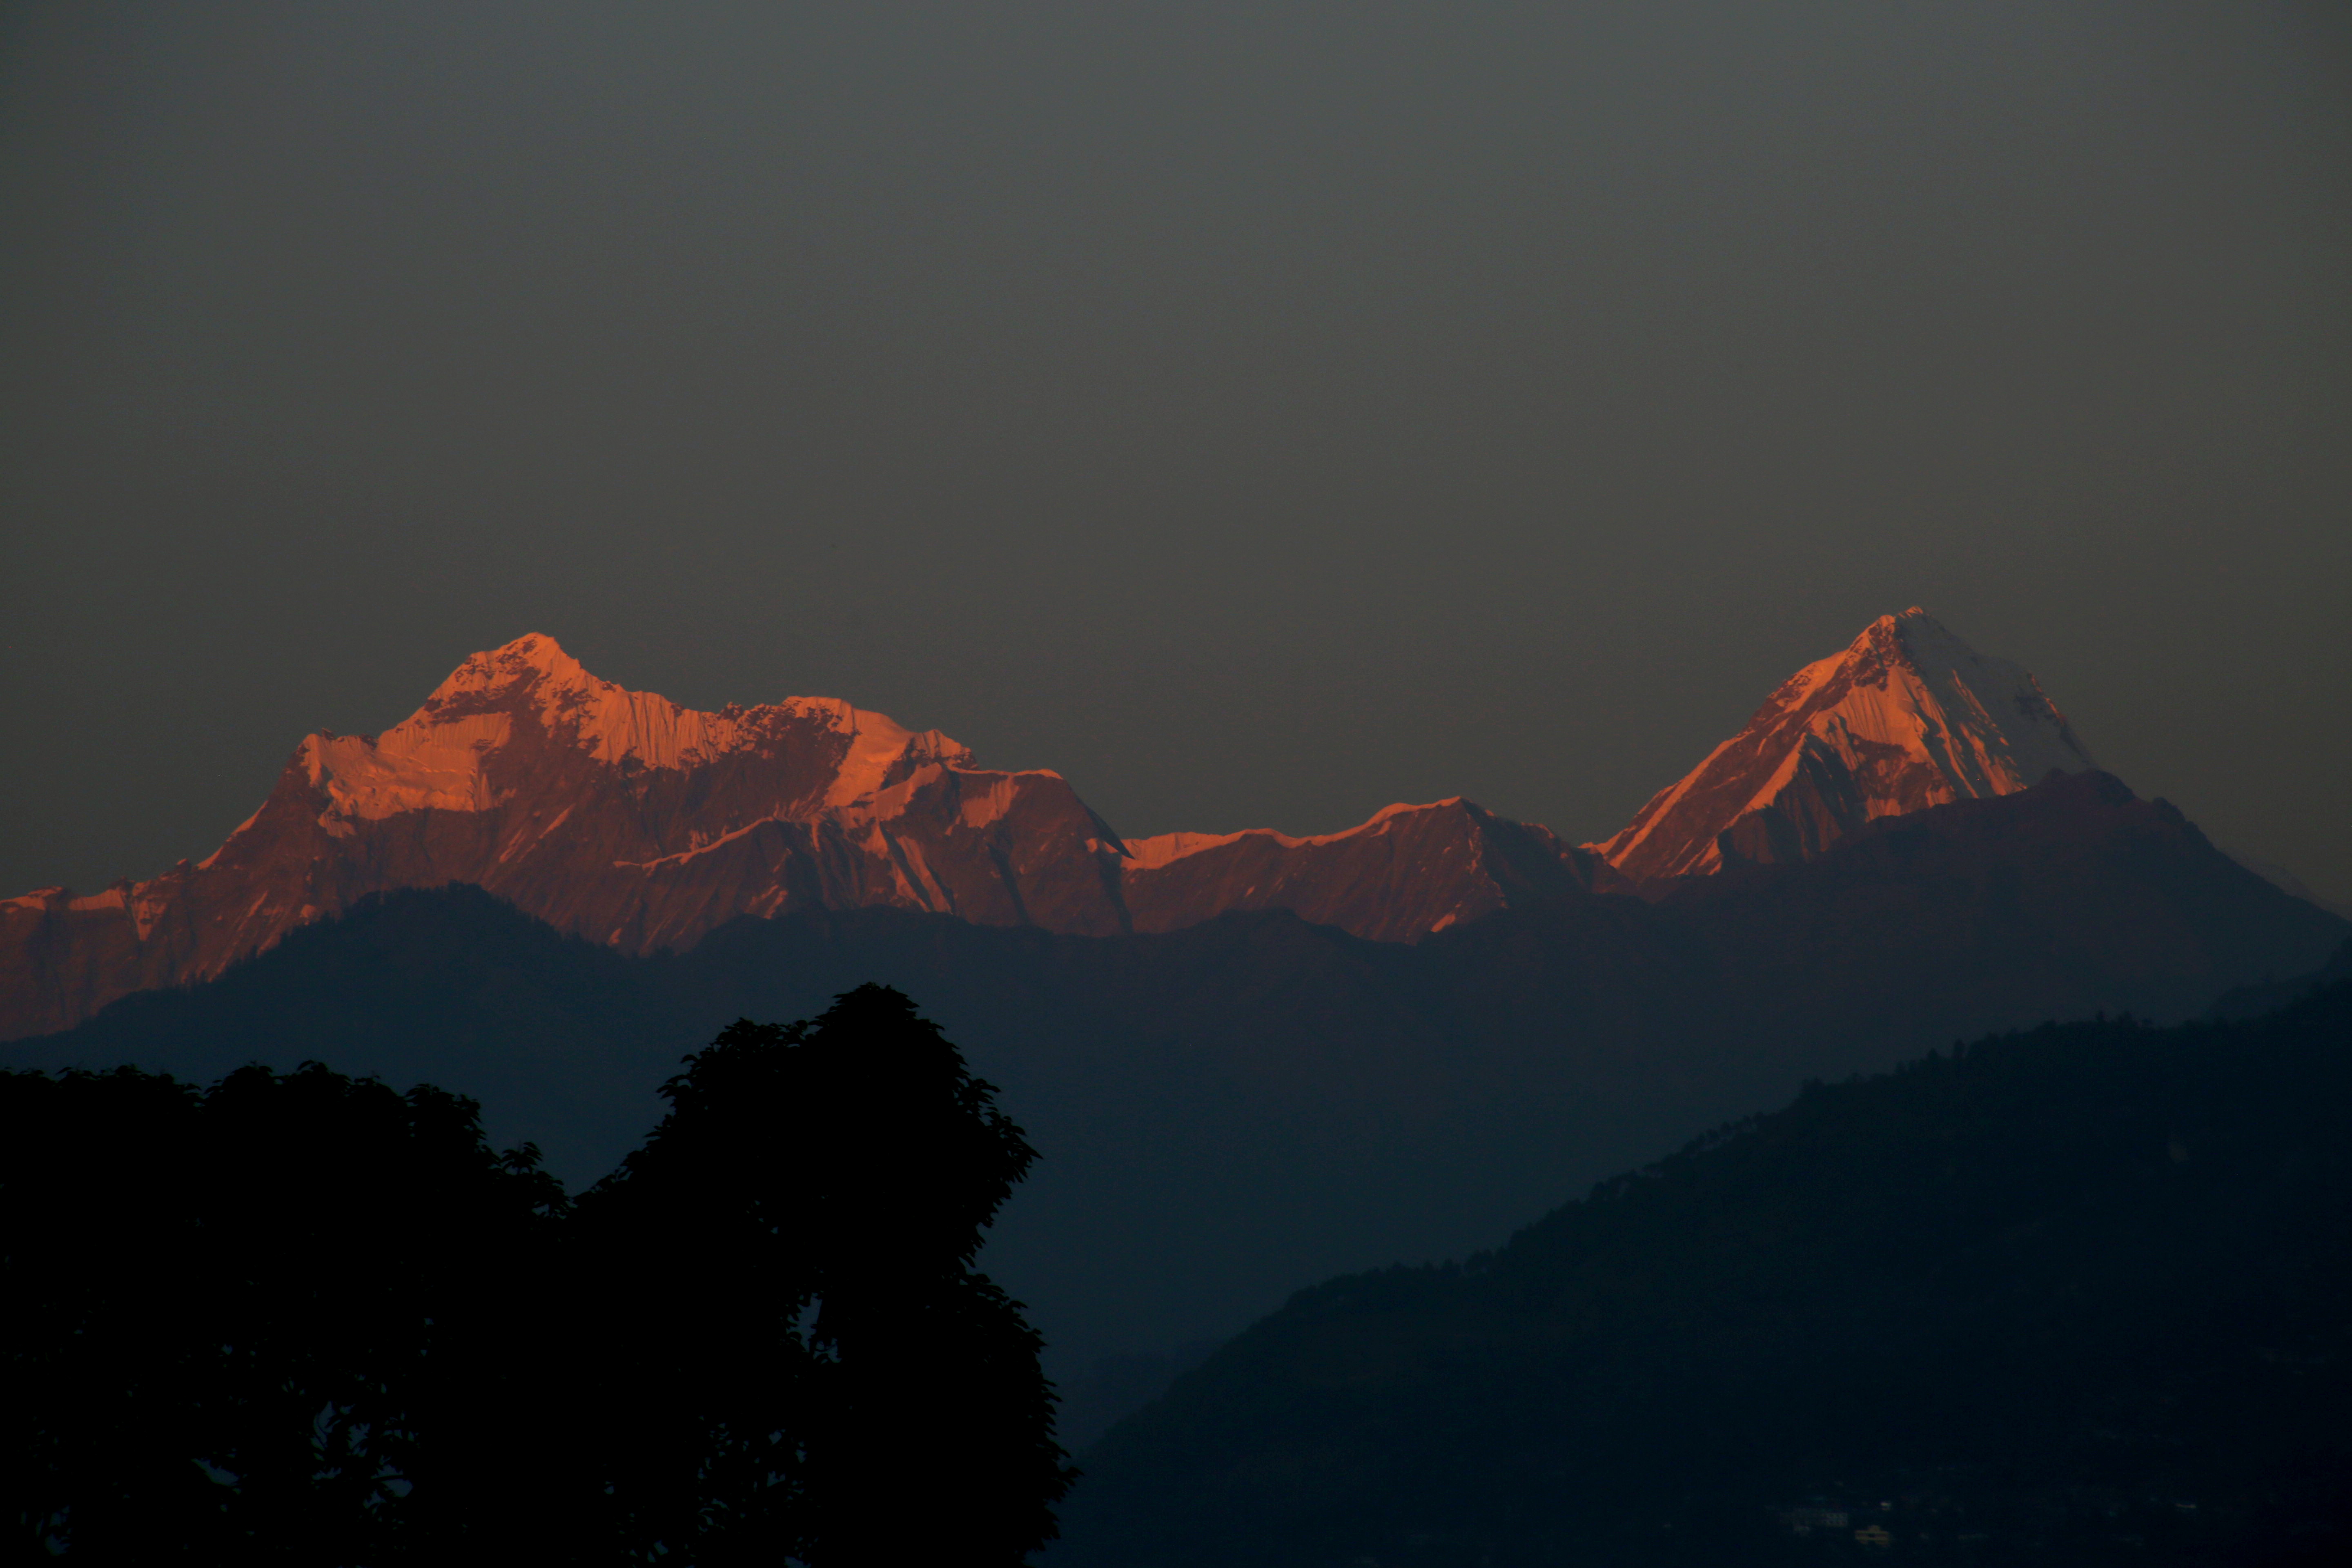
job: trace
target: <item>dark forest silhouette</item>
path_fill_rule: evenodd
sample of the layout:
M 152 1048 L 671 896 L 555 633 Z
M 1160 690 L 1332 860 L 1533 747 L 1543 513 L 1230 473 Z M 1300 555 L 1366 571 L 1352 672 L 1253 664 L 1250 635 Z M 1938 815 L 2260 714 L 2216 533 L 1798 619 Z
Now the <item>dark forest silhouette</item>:
M 226 1561 L 331 1564 L 477 1558 L 552 1563 L 1018 1563 L 1054 1533 L 1053 1507 L 1068 1485 L 1034 1330 L 973 1262 L 986 1227 L 1036 1156 L 958 1052 L 898 992 L 866 985 L 811 1023 L 730 1026 L 663 1089 L 670 1110 L 641 1150 L 573 1202 L 525 1148 L 493 1152 L 471 1101 L 424 1086 L 404 1094 L 320 1067 L 236 1071 L 207 1091 L 147 1073 L 0 1074 L 0 1279 L 8 1355 L 0 1407 L 15 1555 L 111 1562 Z
M 1454 1264 L 1360 1273 L 1302 1290 L 1092 1447 L 1054 1561 L 1066 1568 L 1653 1568 L 1871 1563 L 1981 1567 L 2340 1563 L 2352 1530 L 2352 983 L 2336 982 L 2270 1016 L 2158 1028 L 2123 1018 L 2054 1025 L 1931 1056 L 1881 1077 L 1811 1086 L 1786 1109 L 1734 1123 L 1551 1213 L 1499 1248 Z

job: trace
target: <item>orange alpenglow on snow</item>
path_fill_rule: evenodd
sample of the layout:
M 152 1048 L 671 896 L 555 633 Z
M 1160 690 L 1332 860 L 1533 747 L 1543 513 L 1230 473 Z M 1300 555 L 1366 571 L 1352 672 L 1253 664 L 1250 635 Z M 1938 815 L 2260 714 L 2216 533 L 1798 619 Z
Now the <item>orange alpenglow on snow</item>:
M 1780 689 L 1746 728 L 1603 844 L 1580 847 L 1461 799 L 1389 806 L 1354 829 L 1299 838 L 1265 829 L 1123 839 L 1055 772 L 986 770 L 958 742 L 825 697 L 702 711 L 596 678 L 544 635 L 467 658 L 410 717 L 379 735 L 307 737 L 266 803 L 203 862 L 79 899 L 60 887 L 0 901 L 0 1039 L 66 1027 L 127 993 L 202 980 L 373 892 L 474 883 L 566 932 L 639 953 L 688 947 L 728 920 L 879 906 L 1087 936 L 1174 931 L 1229 912 L 1282 910 L 1371 940 L 1413 942 L 1499 910 L 1635 888 L 1652 891 L 1734 862 L 1803 860 L 1868 821 L 1969 797 L 2003 795 L 2093 765 L 2058 711 L 2020 667 L 1980 657 L 1918 609 L 1874 623 L 1844 653 L 1809 666 Z
M 1174 930 L 1233 910 L 1284 910 L 1376 940 L 1412 941 L 1506 905 L 1586 886 L 1600 863 L 1549 835 L 1457 801 L 1389 809 L 1350 832 L 1299 840 L 1268 833 L 1145 839 L 1139 856 L 1052 771 L 988 771 L 954 740 L 827 697 L 702 711 L 596 678 L 550 637 L 533 634 L 466 659 L 408 719 L 376 736 L 313 734 L 301 742 L 266 803 L 203 862 L 79 900 L 61 888 L 0 901 L 0 1038 L 66 1027 L 129 992 L 199 981 L 373 892 L 471 882 L 565 931 L 635 952 L 686 948 L 728 920 L 876 905 L 1078 934 Z
M 1652 798 L 1622 831 L 1590 848 L 1637 885 L 1713 872 L 1729 862 L 1780 863 L 1811 858 L 1866 822 L 1959 800 L 2012 794 L 2060 774 L 2095 768 L 2064 717 L 2021 666 L 1979 655 L 1922 608 L 1877 619 L 1842 653 L 1807 665 L 1772 694 L 1740 732 L 1718 746 L 1691 773 Z

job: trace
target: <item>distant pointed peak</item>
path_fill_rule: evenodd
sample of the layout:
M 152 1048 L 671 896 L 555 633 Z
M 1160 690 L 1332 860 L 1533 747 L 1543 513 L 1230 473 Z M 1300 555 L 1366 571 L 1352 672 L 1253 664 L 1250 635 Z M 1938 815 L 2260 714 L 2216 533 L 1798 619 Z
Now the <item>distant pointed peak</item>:
M 534 631 L 495 648 L 474 653 L 459 664 L 428 699 L 426 709 L 453 699 L 509 692 L 526 684 L 561 689 L 584 685 L 606 686 L 564 650 L 552 637 Z
M 1881 615 L 1865 626 L 1850 646 L 1850 650 L 1857 650 L 1877 643 L 1901 640 L 1915 630 L 1930 632 L 1947 637 L 1952 636 L 1930 611 L 1916 604 L 1900 612 Z
M 1879 684 L 1891 664 L 1907 665 L 1915 669 L 1985 666 L 1985 658 L 1923 606 L 1914 605 L 1899 613 L 1881 615 L 1866 626 L 1841 653 L 1818 660 L 1800 670 L 1782 689 L 1781 698 L 1805 695 L 1824 686 L 1835 676 L 1851 672 L 1870 684 Z
M 1654 797 L 1625 827 L 1597 848 L 1612 866 L 1641 880 L 1712 871 L 1721 863 L 1723 837 L 1737 829 L 1790 841 L 1759 841 L 1740 850 L 1748 858 L 1782 858 L 1813 853 L 1860 821 L 1959 799 L 2012 793 L 2040 783 L 2052 773 L 2081 772 L 2095 765 L 2033 677 L 2020 665 L 1980 654 L 1919 605 L 1874 619 L 1843 651 L 1807 664 L 1779 687 L 1741 731 L 1719 745 L 1691 773 Z M 1828 796 L 1814 797 L 1831 773 L 1846 781 Z M 1806 797 L 1769 820 L 1785 793 Z
M 490 653 L 490 660 L 503 667 L 530 668 L 551 674 L 586 674 L 585 668 L 550 635 L 533 632 L 515 639 Z
M 530 631 L 489 652 L 491 658 L 517 659 L 549 668 L 558 663 L 574 662 L 552 636 Z
M 672 769 L 698 765 L 734 752 L 772 744 L 786 728 L 812 723 L 846 738 L 848 743 L 824 802 L 836 807 L 865 797 L 925 764 L 970 769 L 975 761 L 968 748 L 937 731 L 911 731 L 884 715 L 832 697 L 791 697 L 749 707 L 731 703 L 713 712 L 692 709 L 655 692 L 635 690 L 591 673 L 550 635 L 534 631 L 463 659 L 409 718 L 380 736 L 348 742 L 323 732 L 306 742 L 303 754 L 315 782 L 352 769 L 337 756 L 368 754 L 363 773 L 382 773 L 394 757 L 410 760 L 393 768 L 434 774 L 431 784 L 370 785 L 372 808 L 404 809 L 425 803 L 446 809 L 478 809 L 494 795 L 480 765 L 483 753 L 505 746 L 516 725 L 559 738 L 605 762 Z

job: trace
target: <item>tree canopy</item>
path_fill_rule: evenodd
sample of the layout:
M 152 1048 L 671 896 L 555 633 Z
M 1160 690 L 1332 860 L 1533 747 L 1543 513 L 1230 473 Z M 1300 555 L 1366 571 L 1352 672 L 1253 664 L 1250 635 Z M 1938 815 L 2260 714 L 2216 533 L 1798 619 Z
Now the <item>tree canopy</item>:
M 423 1086 L 405 1094 L 310 1063 L 288 1075 L 247 1068 L 204 1090 L 149 1073 L 0 1074 L 0 1306 L 7 1343 L 0 1419 L 16 1554 L 130 1562 L 400 1563 L 490 1553 L 518 1561 L 852 1563 L 897 1560 L 1017 1564 L 1053 1534 L 1053 1506 L 1069 1484 L 1033 1329 L 974 1262 L 988 1225 L 1036 1156 L 952 1045 L 898 993 L 866 985 L 800 1025 L 733 1024 L 663 1089 L 669 1112 L 618 1171 L 572 1202 L 526 1147 L 494 1152 L 472 1102 Z

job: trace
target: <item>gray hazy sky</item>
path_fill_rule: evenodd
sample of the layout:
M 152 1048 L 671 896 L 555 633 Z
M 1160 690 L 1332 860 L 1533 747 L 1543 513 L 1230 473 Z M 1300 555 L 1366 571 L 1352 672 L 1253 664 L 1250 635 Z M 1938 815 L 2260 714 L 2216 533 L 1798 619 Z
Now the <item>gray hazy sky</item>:
M 827 693 L 953 733 L 994 764 L 1058 768 L 1122 831 L 1339 828 L 1390 801 L 1460 794 L 1582 838 L 1605 834 L 1731 731 L 1780 678 L 1885 611 L 1924 602 L 1979 647 L 2033 668 L 2103 763 L 2336 897 L 2352 897 L 2352 16 L 2343 4 L 1339 4 L 997 5 L 69 4 L 0 12 L 0 891 L 148 874 L 209 849 L 257 803 L 303 732 L 394 723 L 467 651 L 545 630 L 603 675 L 698 705 Z

